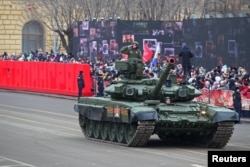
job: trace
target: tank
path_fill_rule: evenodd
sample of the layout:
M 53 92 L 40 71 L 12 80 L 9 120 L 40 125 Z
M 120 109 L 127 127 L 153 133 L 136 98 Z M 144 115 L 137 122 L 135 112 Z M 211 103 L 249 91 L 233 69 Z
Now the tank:
M 175 59 L 169 59 L 168 63 L 159 78 L 147 78 L 143 75 L 142 71 L 144 67 L 142 62 L 138 59 L 130 59 L 127 61 L 116 61 L 115 68 L 120 71 L 123 77 L 121 80 L 105 88 L 105 97 L 81 97 L 79 101 L 75 104 L 74 109 L 79 115 L 79 123 L 82 131 L 87 139 L 121 145 L 134 147 L 141 146 L 145 146 L 152 135 L 158 135 L 160 139 L 166 142 L 175 141 L 184 142 L 211 148 L 221 148 L 225 147 L 234 131 L 234 126 L 238 120 L 238 114 L 233 110 L 227 108 L 199 102 L 191 101 L 196 97 L 201 95 L 200 91 L 189 85 L 184 82 L 177 83 L 176 76 L 171 74 L 171 70 L 175 64 Z

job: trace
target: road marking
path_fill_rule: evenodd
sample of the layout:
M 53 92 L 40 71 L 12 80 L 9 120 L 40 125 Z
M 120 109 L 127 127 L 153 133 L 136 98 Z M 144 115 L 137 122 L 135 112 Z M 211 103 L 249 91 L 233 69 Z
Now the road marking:
M 203 155 L 207 155 L 207 152 L 205 153 L 200 152 L 191 150 L 183 149 L 177 148 L 178 150 L 183 151 L 190 153 L 198 154 Z
M 30 130 L 43 133 L 47 133 L 49 134 L 61 136 L 73 137 L 80 136 L 78 135 L 73 133 L 69 133 L 62 131 L 48 128 L 40 127 L 32 126 L 23 124 L 15 123 L 11 123 L 8 121 L 1 120 L 0 122 L 0 126 L 2 123 L 2 125 L 6 125 L 11 126 L 17 128 L 21 128 L 26 130 Z
M 60 119 L 55 119 L 47 117 L 43 116 L 45 115 L 41 116 L 37 115 L 32 115 L 33 117 L 40 118 L 44 119 L 49 120 L 60 122 L 66 124 L 64 123 L 68 124 L 75 125 L 75 123 L 72 123 L 68 121 L 58 120 Z M 25 115 L 25 114 L 31 116 L 31 114 L 27 113 L 21 113 L 17 111 L 8 110 L 2 109 L 0 109 L 0 111 L 5 111 L 7 113 L 11 113 L 9 112 L 16 113 L 20 114 Z
M 70 115 L 66 114 L 56 113 L 43 110 L 32 109 L 20 107 L 6 105 L 0 104 L 0 106 L 5 107 L 7 107 L 17 109 L 25 110 L 37 112 L 50 114 L 53 115 L 57 115 L 73 118 L 75 118 L 75 116 Z
M 194 164 L 191 164 L 192 167 L 206 167 L 206 166 Z
M 6 164 L 6 161 L 9 162 L 7 161 L 16 163 L 16 165 L 5 165 L 7 164 L 3 165 L 3 167 L 11 167 L 16 166 L 23 167 L 21 166 L 26 167 L 37 167 L 35 166 L 30 164 L 20 161 L 12 159 L 6 157 L 0 156 L 0 161 L 1 159 L 0 163 L 2 161 L 4 161 Z M 0 166 L 2 166 L 1 163 L 0 164 Z
M 81 130 L 75 130 L 77 129 L 70 128 L 63 126 L 51 124 L 42 122 L 35 121 L 22 118 L 12 116 L 1 114 L 0 113 L 0 117 L 10 118 L 13 119 L 23 121 L 37 124 L 41 124 L 55 127 L 69 130 L 78 132 Z
M 249 150 L 250 146 L 250 145 L 245 145 L 237 143 L 230 143 L 226 145 L 231 146 L 235 146 L 239 147 L 248 148 Z
M 202 157 L 198 158 L 200 157 L 195 157 L 191 156 L 183 155 L 179 153 L 171 153 L 164 151 L 157 150 L 155 151 L 151 150 L 139 149 L 135 148 L 134 150 L 141 152 L 147 153 L 150 154 L 158 155 L 171 158 L 187 161 L 193 163 L 198 163 L 204 161 L 204 158 Z

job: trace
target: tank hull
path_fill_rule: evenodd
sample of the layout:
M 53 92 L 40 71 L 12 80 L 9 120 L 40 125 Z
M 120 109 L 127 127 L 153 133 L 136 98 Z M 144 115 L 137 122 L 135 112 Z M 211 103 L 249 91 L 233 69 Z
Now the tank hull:
M 232 110 L 222 107 L 218 107 L 202 103 L 192 102 L 164 104 L 165 103 L 154 103 L 149 104 L 142 102 L 137 102 L 121 100 L 115 100 L 110 98 L 96 97 L 84 97 L 75 105 L 74 110 L 79 113 L 79 124 L 86 138 L 93 140 L 128 146 L 145 146 L 147 143 L 151 135 L 157 134 L 161 140 L 166 141 L 172 140 L 191 143 L 208 147 L 221 148 L 227 144 L 233 132 L 234 123 L 237 123 L 238 117 L 237 113 Z

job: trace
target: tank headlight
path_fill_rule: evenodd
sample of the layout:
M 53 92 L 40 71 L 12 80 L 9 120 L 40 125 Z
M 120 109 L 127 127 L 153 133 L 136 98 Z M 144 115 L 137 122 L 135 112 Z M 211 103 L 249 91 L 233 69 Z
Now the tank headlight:
M 202 115 L 206 115 L 207 113 L 207 111 L 203 110 L 201 110 L 200 114 Z

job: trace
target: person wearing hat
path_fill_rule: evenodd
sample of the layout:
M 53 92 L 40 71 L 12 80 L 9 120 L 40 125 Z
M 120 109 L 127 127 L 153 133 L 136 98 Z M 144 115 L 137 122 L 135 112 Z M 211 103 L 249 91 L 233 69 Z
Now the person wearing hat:
M 82 95 L 82 91 L 85 86 L 83 74 L 83 71 L 79 71 L 79 74 L 77 78 L 78 90 L 78 102 L 79 100 Z
M 241 95 L 239 87 L 236 87 L 233 93 L 233 102 L 234 110 L 238 113 L 239 117 L 239 124 L 240 122 L 240 121 L 242 113 L 242 106 L 241 99 Z
M 139 43 L 136 41 L 134 41 L 131 45 L 122 47 L 120 50 L 121 53 L 126 54 L 128 55 L 128 59 L 133 58 L 137 58 L 141 60 L 142 58 L 142 53 L 139 48 Z
M 142 59 L 142 53 L 139 48 L 139 43 L 136 41 L 135 40 L 132 44 L 132 45 L 122 47 L 120 50 L 121 53 L 123 54 L 127 54 L 128 56 L 128 62 L 133 62 L 133 64 L 129 64 L 129 68 L 130 72 L 129 77 L 132 78 L 138 79 L 142 78 L 143 74 L 144 64 L 143 66 Z M 133 74 L 134 73 L 136 74 Z
M 182 65 L 184 73 L 184 77 L 189 78 L 191 77 L 191 61 L 190 59 L 195 56 L 193 54 L 190 50 L 186 45 L 184 45 L 181 51 L 178 55 L 182 60 Z

